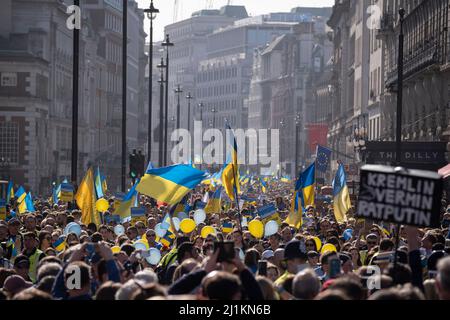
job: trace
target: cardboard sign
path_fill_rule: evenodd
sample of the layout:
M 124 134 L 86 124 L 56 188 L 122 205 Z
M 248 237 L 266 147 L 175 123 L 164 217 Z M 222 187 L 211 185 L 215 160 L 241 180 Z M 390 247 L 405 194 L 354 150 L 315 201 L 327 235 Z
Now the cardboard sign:
M 121 223 L 121 219 L 120 215 L 107 215 L 103 218 L 105 219 L 105 223 L 108 224 L 112 222 L 117 222 L 115 223 L 119 224 Z
M 67 183 L 62 183 L 61 186 L 61 191 L 60 200 L 64 202 L 72 202 L 74 198 L 74 188 L 71 184 Z
M 136 222 L 141 221 L 146 225 L 147 223 L 147 219 L 145 214 L 146 210 L 146 208 L 144 207 L 132 207 L 131 210 L 131 223 L 133 226 Z
M 356 215 L 358 217 L 380 221 L 391 222 L 397 224 L 412 225 L 422 227 L 439 227 L 440 222 L 439 219 L 443 186 L 443 181 L 440 175 L 434 172 L 418 170 L 397 170 L 393 167 L 373 165 L 367 165 L 361 168 L 361 182 Z

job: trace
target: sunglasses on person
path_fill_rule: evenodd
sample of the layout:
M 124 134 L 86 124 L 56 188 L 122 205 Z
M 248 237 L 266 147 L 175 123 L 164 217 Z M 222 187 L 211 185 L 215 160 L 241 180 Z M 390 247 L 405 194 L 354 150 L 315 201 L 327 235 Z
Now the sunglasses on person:
M 152 237 L 156 237 L 156 235 L 154 234 L 147 234 L 146 237 L 148 238 Z
M 30 266 L 30 264 L 26 263 L 21 263 L 17 265 L 17 268 L 20 269 L 28 269 Z
M 373 246 L 377 245 L 377 242 L 375 241 L 369 241 L 368 240 L 367 245 L 373 245 Z

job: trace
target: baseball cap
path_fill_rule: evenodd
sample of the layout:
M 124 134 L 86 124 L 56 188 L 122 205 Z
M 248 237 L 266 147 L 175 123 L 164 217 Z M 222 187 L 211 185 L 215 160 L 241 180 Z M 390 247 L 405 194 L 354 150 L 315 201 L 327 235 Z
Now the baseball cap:
M 6 278 L 6 279 L 4 283 L 3 288 L 5 291 L 13 295 L 14 295 L 25 289 L 32 287 L 32 283 L 24 280 L 21 276 L 17 275 L 11 275 Z
M 262 254 L 262 259 L 265 260 L 269 259 L 273 257 L 274 257 L 274 253 L 273 250 L 265 250 Z
M 293 240 L 286 244 L 284 254 L 284 259 L 288 259 L 287 260 L 299 258 L 302 259 L 307 260 L 307 254 L 305 245 L 303 241 L 297 240 Z

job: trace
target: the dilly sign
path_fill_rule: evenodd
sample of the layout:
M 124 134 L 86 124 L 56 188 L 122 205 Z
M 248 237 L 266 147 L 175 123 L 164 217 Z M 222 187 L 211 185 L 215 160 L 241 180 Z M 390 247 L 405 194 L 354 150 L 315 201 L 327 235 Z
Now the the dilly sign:
M 439 220 L 443 187 L 443 183 L 442 176 L 434 172 L 418 170 L 411 170 L 386 166 L 374 165 L 366 165 L 361 168 L 361 172 L 360 189 L 356 214 L 358 217 L 381 221 L 390 222 L 398 224 L 411 225 L 423 227 L 437 227 L 440 225 Z

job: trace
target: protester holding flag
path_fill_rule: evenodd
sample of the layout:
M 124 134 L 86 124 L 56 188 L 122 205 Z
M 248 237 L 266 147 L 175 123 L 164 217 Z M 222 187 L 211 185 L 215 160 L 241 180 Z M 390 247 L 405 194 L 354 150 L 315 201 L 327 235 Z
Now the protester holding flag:
M 50 186 L 48 197 L 41 197 L 24 187 L 18 187 L 12 200 L 12 206 L 7 208 L 4 221 L 0 221 L 0 233 L 2 266 L 15 268 L 14 277 L 0 281 L 0 287 L 10 299 L 16 299 L 20 293 L 34 294 L 28 286 L 34 285 L 33 291 L 47 288 L 46 293 L 53 299 L 82 300 L 101 299 L 108 285 L 117 290 L 109 299 L 131 299 L 145 295 L 143 288 L 152 285 L 159 288 L 155 293 L 161 299 L 178 299 L 184 294 L 193 294 L 194 299 L 238 299 L 259 300 L 265 297 L 274 299 L 319 299 L 325 294 L 337 293 L 356 299 L 354 290 L 365 293 L 357 299 L 376 299 L 380 293 L 368 289 L 369 267 L 380 266 L 383 286 L 377 291 L 404 289 L 405 282 L 430 296 L 448 298 L 444 276 L 450 272 L 447 255 L 450 249 L 447 203 L 443 203 L 441 227 L 437 228 L 406 227 L 401 230 L 397 269 L 393 269 L 395 229 L 392 225 L 367 220 L 361 221 L 355 217 L 347 186 L 344 166 L 340 164 L 332 184 L 332 195 L 327 203 L 316 188 L 315 170 L 322 171 L 324 162 L 317 160 L 299 174 L 295 185 L 277 179 L 254 176 L 246 183 L 239 186 L 238 171 L 233 173 L 235 161 L 232 155 L 221 173 L 223 181 L 215 186 L 202 184 L 207 174 L 188 165 L 177 165 L 161 168 L 148 167 L 145 175 L 128 189 L 118 207 L 112 208 L 113 194 L 103 187 L 101 168 L 90 168 L 74 194 L 78 209 L 72 209 L 63 201 L 49 201 L 57 188 Z M 81 287 L 78 291 L 66 285 L 72 267 L 81 270 Z M 290 212 L 281 205 L 291 200 Z M 201 211 L 194 205 L 202 202 L 206 205 Z M 431 288 L 428 284 L 431 280 L 439 284 Z M 252 186 L 253 179 L 261 183 Z M 314 290 L 304 292 L 310 285 Z M 260 186 L 264 197 L 258 194 Z M 223 249 L 227 244 L 231 252 Z M 228 285 L 234 289 L 227 292 Z

